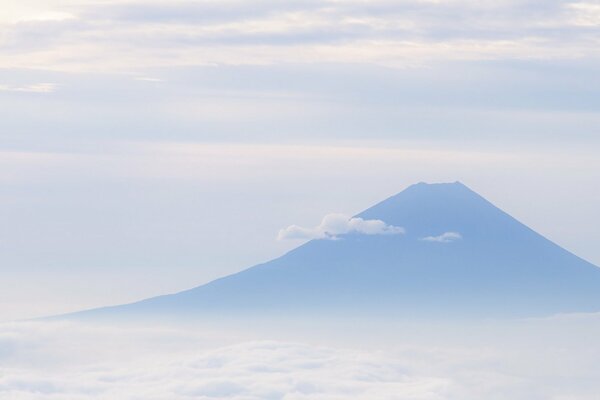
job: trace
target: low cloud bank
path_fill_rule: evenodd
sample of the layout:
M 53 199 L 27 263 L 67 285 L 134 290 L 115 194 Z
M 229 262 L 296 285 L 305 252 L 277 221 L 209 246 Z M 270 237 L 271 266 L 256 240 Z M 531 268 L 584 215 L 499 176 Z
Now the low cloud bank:
M 328 214 L 323 218 L 321 223 L 317 226 L 312 228 L 307 228 L 296 225 L 292 225 L 279 231 L 278 240 L 295 239 L 337 239 L 340 235 L 352 233 L 371 235 L 380 235 L 405 234 L 405 228 L 389 225 L 380 220 L 367 220 L 357 217 L 352 217 L 342 214 Z
M 569 399 L 586 400 L 597 399 L 600 349 L 595 339 L 600 332 L 600 316 L 582 316 L 474 326 L 428 326 L 421 333 L 414 324 L 398 329 L 369 325 L 368 334 L 355 343 L 345 336 L 350 330 L 341 329 L 332 337 L 318 333 L 319 340 L 278 337 L 270 340 L 253 339 L 247 331 L 239 338 L 241 330 L 150 326 L 142 327 L 116 327 L 54 322 L 0 324 L 0 398 L 26 400 L 170 399 L 293 400 L 359 399 L 422 400 L 480 399 L 494 400 Z M 424 337 L 434 333 L 438 334 L 428 342 Z M 389 339 L 381 340 L 383 332 Z M 413 329 L 412 337 L 405 334 Z
M 73 323 L 48 322 L 0 326 L 0 398 L 27 400 L 50 399 L 90 400 L 103 399 L 161 399 L 218 399 L 247 400 L 282 399 L 366 399 L 389 398 L 440 399 L 452 384 L 451 380 L 410 371 L 406 364 L 381 352 L 344 349 L 283 341 L 253 340 L 224 345 L 209 333 L 192 329 L 132 328 L 102 327 Z M 229 336 L 225 329 L 221 336 Z

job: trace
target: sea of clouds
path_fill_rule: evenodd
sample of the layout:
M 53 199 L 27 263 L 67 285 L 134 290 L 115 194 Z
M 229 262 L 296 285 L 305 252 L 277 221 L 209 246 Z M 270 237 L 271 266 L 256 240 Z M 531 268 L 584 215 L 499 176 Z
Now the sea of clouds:
M 522 321 L 454 324 L 383 324 L 379 326 L 355 322 L 323 326 L 298 324 L 276 329 L 260 324 L 261 329 L 251 329 L 245 326 L 130 324 L 115 325 L 52 321 L 7 323 L 0 325 L 0 399 L 231 399 L 235 400 L 266 399 L 487 399 L 596 399 L 600 386 L 599 346 L 600 316 L 588 315 Z

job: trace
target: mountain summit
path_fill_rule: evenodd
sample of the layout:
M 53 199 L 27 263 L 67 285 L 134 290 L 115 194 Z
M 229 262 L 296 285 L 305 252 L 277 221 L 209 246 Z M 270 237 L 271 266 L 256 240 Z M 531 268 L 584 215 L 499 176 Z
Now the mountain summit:
M 600 269 L 568 252 L 522 224 L 462 184 L 457 182 L 440 184 L 416 184 L 357 215 L 366 220 L 379 219 L 390 225 L 404 228 L 404 234 L 386 235 L 345 234 L 333 240 L 322 239 L 312 240 L 276 259 L 180 293 L 153 298 L 131 304 L 88 311 L 81 315 L 184 315 L 263 314 L 274 315 L 306 314 L 418 316 L 452 315 L 457 316 L 533 316 L 559 313 L 600 311 Z

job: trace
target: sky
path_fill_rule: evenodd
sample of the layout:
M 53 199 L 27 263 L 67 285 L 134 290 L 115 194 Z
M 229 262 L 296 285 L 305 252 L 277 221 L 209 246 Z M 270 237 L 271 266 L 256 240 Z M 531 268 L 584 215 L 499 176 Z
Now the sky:
M 599 266 L 600 140 L 600 1 L 439 0 L 421 1 L 351 0 L 307 1 L 0 1 L 0 310 L 0 320 L 32 317 L 130 301 L 189 288 L 278 256 L 299 244 L 301 240 L 277 240 L 278 232 L 289 225 L 317 226 L 326 214 L 355 214 L 416 182 L 460 181 L 550 239 Z

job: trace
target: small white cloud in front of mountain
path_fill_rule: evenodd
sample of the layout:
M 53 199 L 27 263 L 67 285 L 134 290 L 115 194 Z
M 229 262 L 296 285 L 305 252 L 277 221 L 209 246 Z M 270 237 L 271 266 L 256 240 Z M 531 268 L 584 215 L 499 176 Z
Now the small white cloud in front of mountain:
M 428 236 L 421 239 L 421 240 L 431 242 L 444 243 L 448 243 L 463 239 L 460 233 L 456 232 L 446 232 L 438 236 Z
M 342 214 L 327 214 L 318 226 L 311 228 L 307 228 L 296 225 L 292 225 L 279 231 L 278 240 L 295 239 L 337 239 L 339 235 L 353 233 L 371 235 L 405 234 L 405 228 L 389 225 L 380 220 L 367 220 L 357 217 L 352 217 Z

